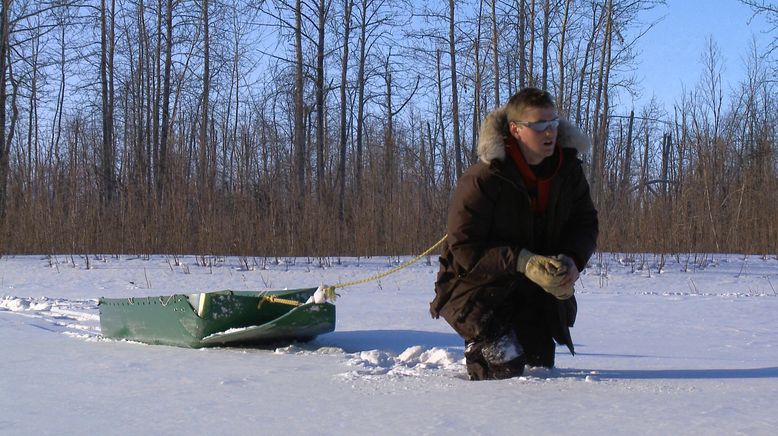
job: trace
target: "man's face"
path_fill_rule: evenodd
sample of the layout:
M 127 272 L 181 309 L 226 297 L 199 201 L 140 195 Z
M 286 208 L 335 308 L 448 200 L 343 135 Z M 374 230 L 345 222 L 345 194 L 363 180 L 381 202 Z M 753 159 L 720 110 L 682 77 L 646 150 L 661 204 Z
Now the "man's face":
M 535 166 L 554 153 L 557 135 L 558 117 L 555 109 L 551 107 L 528 107 L 523 110 L 520 120 L 511 120 L 509 126 L 510 132 L 517 140 L 524 157 L 528 164 Z M 553 123 L 542 123 L 545 121 L 553 121 L 557 121 Z

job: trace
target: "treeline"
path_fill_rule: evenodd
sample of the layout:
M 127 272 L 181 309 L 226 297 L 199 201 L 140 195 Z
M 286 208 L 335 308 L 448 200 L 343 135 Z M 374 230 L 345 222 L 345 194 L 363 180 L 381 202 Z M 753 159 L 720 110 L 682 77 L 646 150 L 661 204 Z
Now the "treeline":
M 584 158 L 602 222 L 601 250 L 676 252 L 701 251 L 777 252 L 778 224 L 777 96 L 769 59 L 753 48 L 747 78 L 732 93 L 720 79 L 721 59 L 711 41 L 699 82 L 669 110 L 654 103 L 625 113 L 621 102 L 640 90 L 632 74 L 635 40 L 652 27 L 641 17 L 664 2 L 644 0 L 541 0 L 417 2 L 390 0 L 225 1 L 217 0 L 85 0 L 2 1 L 0 128 L 0 253 L 191 253 L 251 255 L 356 255 L 407 254 L 420 251 L 443 236 L 449 197 L 459 175 L 474 161 L 479 121 L 524 85 L 547 88 L 556 96 L 560 112 L 593 137 L 592 153 Z

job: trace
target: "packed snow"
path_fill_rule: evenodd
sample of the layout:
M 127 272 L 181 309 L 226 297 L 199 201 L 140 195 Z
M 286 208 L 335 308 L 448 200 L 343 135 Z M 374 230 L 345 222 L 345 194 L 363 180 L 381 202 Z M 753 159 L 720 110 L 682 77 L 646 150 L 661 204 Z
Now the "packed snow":
M 580 310 L 572 332 L 577 354 L 571 357 L 563 346 L 557 349 L 557 369 L 527 368 L 523 377 L 500 381 L 470 382 L 465 373 L 462 341 L 443 320 L 432 320 L 427 312 L 438 264 L 433 256 L 380 280 L 337 290 L 337 329 L 308 343 L 281 344 L 272 348 L 227 348 L 185 349 L 101 338 L 97 298 L 187 294 L 220 290 L 264 290 L 318 286 L 361 279 L 390 269 L 408 258 L 227 258 L 195 256 L 45 256 L 3 256 L 0 265 L 0 435 L 167 434 L 600 434 L 776 434 L 778 430 L 778 294 L 778 260 L 776 256 L 714 255 L 597 254 L 575 286 Z

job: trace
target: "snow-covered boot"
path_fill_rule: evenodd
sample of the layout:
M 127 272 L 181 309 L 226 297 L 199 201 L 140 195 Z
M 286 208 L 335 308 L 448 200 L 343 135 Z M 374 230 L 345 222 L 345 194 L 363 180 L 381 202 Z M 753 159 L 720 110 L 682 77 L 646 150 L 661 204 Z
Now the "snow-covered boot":
M 465 343 L 465 353 L 466 367 L 470 380 L 476 381 L 479 380 L 488 380 L 490 377 L 489 367 L 482 354 L 482 341 L 472 340 Z
M 526 360 L 523 350 L 513 329 L 492 339 L 467 341 L 465 350 L 466 364 L 471 380 L 501 379 L 522 376 Z

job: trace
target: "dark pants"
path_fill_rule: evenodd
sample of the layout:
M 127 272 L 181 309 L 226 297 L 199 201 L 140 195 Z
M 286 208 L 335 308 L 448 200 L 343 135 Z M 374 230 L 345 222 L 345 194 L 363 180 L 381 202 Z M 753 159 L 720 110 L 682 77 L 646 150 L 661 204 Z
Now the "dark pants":
M 482 326 L 480 330 L 484 332 L 480 337 L 465 339 L 465 354 L 467 370 L 471 380 L 499 379 L 520 376 L 523 372 L 525 363 L 531 366 L 553 368 L 555 360 L 555 343 L 552 326 L 561 323 L 556 314 L 556 304 L 552 297 L 541 291 L 537 292 L 531 288 L 524 292 L 517 292 L 503 307 L 495 308 L 486 316 L 481 319 Z M 511 363 L 490 361 L 483 350 L 499 349 L 499 344 L 504 342 L 505 337 L 509 338 L 508 342 L 514 341 L 521 352 L 521 359 Z
M 557 302 L 553 297 L 539 289 L 527 289 L 523 292 L 517 294 L 512 306 L 513 312 L 508 315 L 505 322 L 509 323 L 514 328 L 519 341 L 524 349 L 528 365 L 550 368 L 554 366 L 556 345 L 553 334 L 555 327 L 559 325 L 560 321 L 556 312 Z
M 523 323 L 517 323 L 516 330 L 517 336 L 525 352 L 527 363 L 529 366 L 553 368 L 555 360 L 555 350 L 556 344 L 547 327 L 543 325 Z

